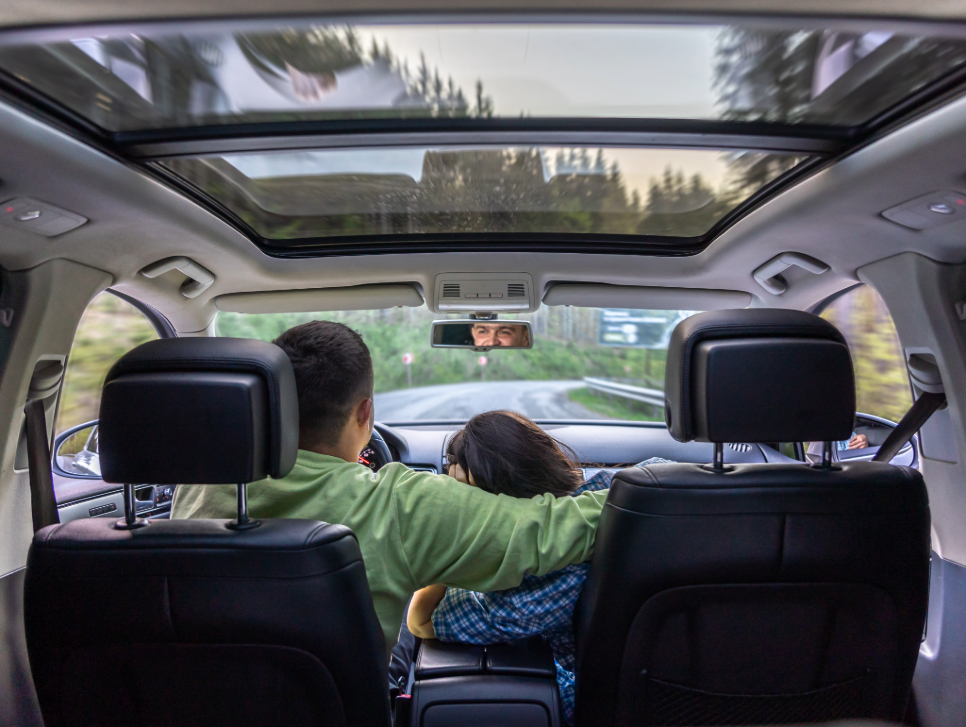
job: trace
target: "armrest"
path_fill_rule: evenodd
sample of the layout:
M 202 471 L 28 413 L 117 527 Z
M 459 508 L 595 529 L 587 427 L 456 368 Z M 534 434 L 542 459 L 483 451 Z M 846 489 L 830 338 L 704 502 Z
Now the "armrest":
M 415 679 L 420 680 L 460 676 L 480 675 L 484 673 L 485 646 L 457 643 L 446 643 L 435 640 L 423 640 L 420 646 L 414 667 Z
M 412 727 L 464 727 L 470 724 L 498 724 L 504 727 L 560 727 L 561 716 L 555 666 L 549 641 L 539 636 L 513 642 L 483 646 L 423 641 L 415 665 L 415 677 L 409 709 Z
M 555 679 L 556 669 L 552 652 L 549 642 L 540 636 L 510 642 L 485 646 L 485 672 L 491 674 L 523 676 Z
M 485 646 L 459 643 L 446 643 L 435 640 L 426 640 L 421 643 L 414 667 L 416 680 L 488 674 L 510 676 L 520 676 L 555 679 L 556 671 L 552 651 L 548 641 L 540 635 L 511 642 L 495 644 Z

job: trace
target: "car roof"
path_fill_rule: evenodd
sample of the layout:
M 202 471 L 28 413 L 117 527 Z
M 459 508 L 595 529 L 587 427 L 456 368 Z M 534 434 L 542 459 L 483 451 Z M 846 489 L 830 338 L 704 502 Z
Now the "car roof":
M 919 231 L 889 221 L 881 212 L 931 192 L 954 193 L 963 186 L 954 151 L 962 148 L 960 120 L 966 116 L 959 75 L 952 73 L 895 113 L 839 129 L 768 130 L 769 144 L 782 137 L 785 148 L 770 151 L 802 156 L 798 168 L 769 181 L 714 224 L 697 244 L 664 247 L 617 249 L 586 234 L 572 245 L 554 228 L 538 244 L 480 236 L 470 245 L 453 244 L 452 230 L 441 247 L 421 246 L 391 230 L 395 247 L 368 238 L 352 249 L 277 249 L 216 195 L 208 193 L 165 160 L 184 160 L 189 165 L 206 155 L 327 147 L 306 128 L 268 126 L 185 133 L 185 128 L 114 130 L 86 126 L 20 78 L 4 84 L 0 130 L 8 155 L 0 170 L 6 199 L 39 198 L 90 219 L 90 223 L 58 238 L 38 242 L 33 235 L 17 230 L 0 240 L 0 252 L 10 270 L 64 256 L 110 273 L 113 287 L 159 308 L 184 333 L 204 331 L 219 308 L 218 297 L 247 293 L 392 284 L 411 285 L 434 310 L 437 278 L 446 273 L 524 272 L 532 278 L 532 308 L 560 283 L 738 293 L 748 296 L 753 304 L 803 308 L 861 280 L 861 266 L 907 249 L 950 262 L 960 257 L 955 225 Z M 825 17 L 770 17 L 767 22 L 831 27 L 841 20 L 853 29 L 859 15 L 862 26 L 885 32 L 962 34 L 960 24 L 932 22 L 950 8 L 926 2 L 912 19 L 893 4 L 835 4 L 835 12 L 816 3 L 806 6 Z M 469 123 L 450 129 L 433 123 L 408 129 L 407 146 L 428 146 L 449 134 L 496 134 L 489 143 L 507 148 L 525 138 L 538 148 L 554 148 L 540 139 L 554 131 L 545 119 L 523 120 L 506 126 Z M 75 28 L 65 22 L 137 19 L 142 30 L 144 18 L 159 17 L 130 5 L 84 4 L 84 16 L 73 10 L 59 15 L 60 26 L 9 30 L 5 37 L 42 39 L 46 33 L 84 32 L 89 38 L 117 34 L 120 26 Z M 626 146 L 733 151 L 762 129 L 717 127 L 718 137 L 708 142 L 709 128 L 679 124 L 657 133 L 657 141 Z M 215 277 L 212 286 L 190 300 L 179 293 L 180 272 L 150 278 L 140 272 L 155 262 L 184 255 Z M 784 275 L 788 290 L 777 293 L 756 281 L 754 271 L 785 253 L 807 255 L 817 266 L 791 266 Z M 687 22 L 759 22 L 750 15 L 724 17 L 724 11 L 771 13 L 771 5 L 715 3 L 718 13 L 689 15 Z M 592 118 L 563 137 L 570 149 L 596 150 L 607 147 L 596 137 L 601 120 Z M 338 131 L 354 145 L 371 132 L 398 133 L 397 120 L 362 119 Z M 233 16 L 247 16 L 263 6 L 232 5 Z M 323 22 L 315 17 L 280 18 L 277 23 Z M 481 14 L 446 17 L 476 23 Z M 660 6 L 638 4 L 632 9 L 659 12 Z M 574 22 L 558 14 L 539 19 Z M 204 23 L 225 23 L 229 20 L 209 17 Z M 163 12 L 181 12 L 175 3 Z M 44 23 L 39 16 L 23 23 Z M 397 19 L 403 7 L 393 4 Z

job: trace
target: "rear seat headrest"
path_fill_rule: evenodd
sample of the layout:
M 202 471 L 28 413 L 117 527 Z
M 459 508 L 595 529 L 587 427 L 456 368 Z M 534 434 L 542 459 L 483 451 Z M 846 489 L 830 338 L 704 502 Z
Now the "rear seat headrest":
M 670 433 L 677 441 L 746 442 L 836 441 L 850 438 L 854 426 L 855 392 L 852 364 L 846 341 L 834 326 L 815 315 L 798 311 L 775 309 L 744 309 L 705 312 L 683 320 L 673 331 L 668 349 L 665 382 L 666 417 Z
M 298 406 L 293 366 L 283 351 L 275 345 L 259 340 L 223 338 L 181 338 L 150 341 L 130 351 L 113 366 L 106 377 L 100 408 L 99 449 L 103 480 L 114 483 L 185 484 L 234 484 L 251 482 L 266 477 L 282 478 L 292 470 L 298 450 Z

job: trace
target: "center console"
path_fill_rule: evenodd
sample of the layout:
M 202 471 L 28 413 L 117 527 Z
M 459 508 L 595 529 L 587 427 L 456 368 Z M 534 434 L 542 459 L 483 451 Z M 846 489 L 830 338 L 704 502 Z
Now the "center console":
M 410 696 L 402 695 L 396 699 L 396 727 L 487 727 L 498 724 L 502 727 L 560 727 L 562 721 L 554 660 L 549 644 L 543 637 L 538 636 L 513 642 L 490 645 L 453 644 L 430 640 L 421 643 L 415 662 L 415 679 Z

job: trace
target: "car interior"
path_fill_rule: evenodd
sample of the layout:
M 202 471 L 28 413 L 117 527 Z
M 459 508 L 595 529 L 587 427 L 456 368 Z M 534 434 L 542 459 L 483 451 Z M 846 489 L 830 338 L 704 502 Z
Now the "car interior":
M 566 726 L 551 648 L 543 636 L 486 645 L 421 640 L 408 681 L 393 685 L 356 535 L 340 522 L 265 518 L 247 510 L 247 485 L 290 473 L 298 452 L 298 397 L 291 362 L 271 341 L 289 326 L 320 318 L 360 329 L 376 367 L 375 422 L 359 463 L 446 475 L 448 441 L 476 413 L 519 410 L 574 453 L 583 475 L 613 474 L 586 582 L 574 613 L 576 726 L 797 724 L 861 718 L 921 727 L 962 725 L 966 699 L 966 242 L 966 10 L 937 0 L 778 3 L 771 0 L 666 3 L 648 0 L 470 5 L 443 0 L 306 3 L 301 1 L 11 3 L 0 19 L 0 725 L 371 725 Z M 178 485 L 237 485 L 234 520 L 171 519 Z M 860 334 L 898 361 L 892 370 L 861 358 Z M 836 317 L 857 294 L 876 297 L 876 315 Z

